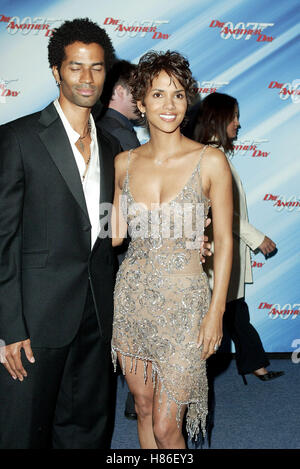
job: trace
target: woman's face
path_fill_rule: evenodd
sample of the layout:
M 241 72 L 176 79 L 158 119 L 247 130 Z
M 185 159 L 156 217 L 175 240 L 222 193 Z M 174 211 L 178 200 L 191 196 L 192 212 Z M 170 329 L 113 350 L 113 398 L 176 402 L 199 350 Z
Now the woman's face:
M 186 93 L 184 89 L 177 79 L 173 76 L 170 77 L 163 69 L 156 78 L 154 78 L 151 86 L 147 91 L 143 105 L 139 100 L 137 104 L 140 111 L 146 113 L 146 117 L 149 125 L 150 130 L 154 128 L 167 133 L 172 133 L 179 127 L 184 118 L 187 107 L 187 102 Z
M 239 119 L 239 110 L 237 105 L 235 105 L 234 109 L 234 113 L 233 118 L 229 124 L 228 125 L 226 130 L 228 138 L 231 139 L 232 139 L 236 138 L 238 130 L 240 126 Z

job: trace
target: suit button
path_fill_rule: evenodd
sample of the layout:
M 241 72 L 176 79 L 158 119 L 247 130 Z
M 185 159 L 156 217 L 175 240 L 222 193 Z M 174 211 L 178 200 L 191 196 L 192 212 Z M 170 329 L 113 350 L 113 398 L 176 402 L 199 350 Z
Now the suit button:
M 91 230 L 91 226 L 84 226 L 83 229 L 85 231 L 90 231 Z

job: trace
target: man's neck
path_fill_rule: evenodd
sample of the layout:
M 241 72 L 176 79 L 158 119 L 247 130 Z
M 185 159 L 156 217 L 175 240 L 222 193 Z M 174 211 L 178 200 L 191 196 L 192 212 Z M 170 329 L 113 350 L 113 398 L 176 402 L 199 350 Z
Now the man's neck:
M 81 135 L 85 133 L 88 123 L 91 111 L 91 108 L 82 107 L 72 103 L 61 96 L 58 100 L 61 107 L 65 115 L 71 126 L 75 131 Z
M 116 111 L 121 114 L 121 115 L 129 120 L 128 116 L 126 115 L 126 111 L 116 104 L 115 101 L 112 100 L 109 102 L 108 109 L 112 109 Z

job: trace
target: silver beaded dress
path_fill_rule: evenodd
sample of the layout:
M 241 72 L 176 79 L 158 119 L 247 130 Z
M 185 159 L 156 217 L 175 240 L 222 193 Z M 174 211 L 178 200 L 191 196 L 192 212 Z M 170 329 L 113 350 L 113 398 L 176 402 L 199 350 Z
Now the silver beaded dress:
M 144 375 L 147 380 L 147 363 L 152 362 L 152 378 L 155 389 L 160 381 L 160 393 L 166 393 L 168 407 L 172 401 L 177 404 L 177 422 L 179 422 L 181 407 L 187 405 L 186 425 L 189 438 L 196 438 L 201 428 L 205 435 L 205 424 L 207 412 L 207 398 L 208 390 L 206 372 L 206 362 L 201 359 L 201 349 L 196 346 L 201 322 L 208 309 L 210 301 L 210 292 L 206 275 L 203 271 L 200 259 L 199 243 L 202 239 L 204 222 L 209 208 L 209 201 L 202 192 L 200 173 L 201 160 L 206 147 L 201 150 L 198 162 L 186 184 L 173 200 L 150 211 L 135 201 L 130 190 L 130 176 L 129 171 L 131 150 L 128 154 L 127 173 L 123 185 L 121 207 L 123 215 L 127 221 L 131 240 L 125 257 L 117 274 L 114 296 L 114 317 L 112 347 L 113 362 L 116 368 L 117 352 L 121 353 L 123 373 L 134 372 L 138 358 L 144 362 Z M 131 357 L 131 366 L 126 370 L 125 357 Z

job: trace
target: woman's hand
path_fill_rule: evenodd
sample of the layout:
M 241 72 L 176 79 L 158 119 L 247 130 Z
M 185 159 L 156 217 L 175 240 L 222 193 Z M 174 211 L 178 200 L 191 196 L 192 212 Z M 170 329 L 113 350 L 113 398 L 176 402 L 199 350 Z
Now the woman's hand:
M 217 314 L 209 310 L 203 319 L 201 325 L 197 345 L 197 347 L 203 346 L 202 354 L 201 355 L 201 359 L 205 360 L 209 358 L 213 354 L 214 354 L 221 343 L 223 334 L 222 333 L 222 314 Z
M 200 251 L 200 259 L 201 263 L 205 263 L 205 257 L 203 256 L 211 256 L 212 254 L 211 250 L 210 252 L 211 247 L 211 243 L 209 241 L 208 237 L 205 235 L 204 234 L 203 241 Z M 210 225 L 211 221 L 211 218 L 207 218 L 205 222 L 205 228 L 206 228 Z

